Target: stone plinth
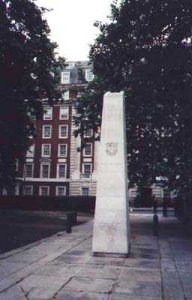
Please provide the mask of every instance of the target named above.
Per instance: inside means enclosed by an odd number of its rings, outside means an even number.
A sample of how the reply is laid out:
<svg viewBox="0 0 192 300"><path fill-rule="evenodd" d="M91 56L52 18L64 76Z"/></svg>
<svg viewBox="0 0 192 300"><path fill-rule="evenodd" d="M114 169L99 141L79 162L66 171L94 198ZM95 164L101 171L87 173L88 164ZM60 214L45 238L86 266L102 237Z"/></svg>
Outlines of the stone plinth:
<svg viewBox="0 0 192 300"><path fill-rule="evenodd" d="M113 254L121 256L122 255L127 255L129 251L129 232L128 209L128 197L127 174L127 162L126 158L127 154L126 147L125 124L124 99L123 92L117 93L111 93L107 92L104 96L103 112L102 116L101 137L98 161L96 207L95 212L93 236L93 248L92 248L94 255Z"/></svg>

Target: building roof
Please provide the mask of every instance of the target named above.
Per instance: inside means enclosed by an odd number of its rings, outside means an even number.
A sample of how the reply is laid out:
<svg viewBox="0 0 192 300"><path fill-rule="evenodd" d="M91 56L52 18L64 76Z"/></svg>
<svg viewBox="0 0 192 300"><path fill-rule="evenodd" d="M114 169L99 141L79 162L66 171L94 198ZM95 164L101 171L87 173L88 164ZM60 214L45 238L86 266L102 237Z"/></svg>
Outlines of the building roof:
<svg viewBox="0 0 192 300"><path fill-rule="evenodd" d="M61 72L61 85L65 85L63 86L69 85L73 85L86 84L93 79L92 66L89 61L69 61L68 60L67 65ZM64 83L64 82L62 79L62 73L69 73L69 81L68 83Z"/></svg>

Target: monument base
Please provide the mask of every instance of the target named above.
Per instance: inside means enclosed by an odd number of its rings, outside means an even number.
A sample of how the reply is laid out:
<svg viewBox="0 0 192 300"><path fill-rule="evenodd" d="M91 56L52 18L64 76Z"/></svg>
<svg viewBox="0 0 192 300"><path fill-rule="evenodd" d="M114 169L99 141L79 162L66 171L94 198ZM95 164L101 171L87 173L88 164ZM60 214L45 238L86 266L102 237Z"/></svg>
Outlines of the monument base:
<svg viewBox="0 0 192 300"><path fill-rule="evenodd" d="M120 258L128 258L130 254L130 252L129 250L129 254L119 253L111 253L97 252L93 252L93 256L98 257L105 257Z"/></svg>

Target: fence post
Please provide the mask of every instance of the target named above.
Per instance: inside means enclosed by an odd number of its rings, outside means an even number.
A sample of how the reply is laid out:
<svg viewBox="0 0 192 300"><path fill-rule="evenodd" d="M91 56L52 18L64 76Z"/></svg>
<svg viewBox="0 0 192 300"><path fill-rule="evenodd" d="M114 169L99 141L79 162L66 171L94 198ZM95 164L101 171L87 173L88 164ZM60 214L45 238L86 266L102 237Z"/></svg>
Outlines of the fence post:
<svg viewBox="0 0 192 300"><path fill-rule="evenodd" d="M67 218L66 227L66 231L67 233L71 233L72 231L72 217L71 213L67 213Z"/></svg>
<svg viewBox="0 0 192 300"><path fill-rule="evenodd" d="M77 212L73 212L73 215L72 219L73 225L76 225L77 221Z"/></svg>
<svg viewBox="0 0 192 300"><path fill-rule="evenodd" d="M159 234L159 223L157 214L154 214L153 219L153 232L154 236L158 236Z"/></svg>
<svg viewBox="0 0 192 300"><path fill-rule="evenodd" d="M163 198L163 217L167 217L167 203L166 198Z"/></svg>
<svg viewBox="0 0 192 300"><path fill-rule="evenodd" d="M153 213L156 214L157 212L157 204L155 200L153 202Z"/></svg>

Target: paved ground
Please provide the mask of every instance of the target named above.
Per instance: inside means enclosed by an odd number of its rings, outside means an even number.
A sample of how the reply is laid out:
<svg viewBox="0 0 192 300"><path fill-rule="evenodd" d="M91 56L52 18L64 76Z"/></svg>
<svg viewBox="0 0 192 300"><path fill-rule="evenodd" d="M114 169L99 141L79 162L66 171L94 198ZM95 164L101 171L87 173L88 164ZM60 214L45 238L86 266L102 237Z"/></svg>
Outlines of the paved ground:
<svg viewBox="0 0 192 300"><path fill-rule="evenodd" d="M160 217L160 236L155 238L152 234L152 215L145 213L141 214L136 213L131 214L132 244L130 258L106 258L93 257L91 251L92 221L83 224L73 228L72 235L62 232L45 239L4 254L0 255L0 299L5 300L18 300L22 299L39 300L43 299L70 300L76 299L87 300L179 300L192 299L192 243L188 238L174 217L164 218Z"/></svg>
<svg viewBox="0 0 192 300"><path fill-rule="evenodd" d="M0 243L0 254L17 248L50 236L58 232L66 230L66 212L47 212L39 211L39 212L16 210L0 210L0 241L4 241ZM78 213L78 225L85 221L89 220L91 214Z"/></svg>

